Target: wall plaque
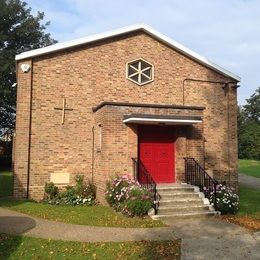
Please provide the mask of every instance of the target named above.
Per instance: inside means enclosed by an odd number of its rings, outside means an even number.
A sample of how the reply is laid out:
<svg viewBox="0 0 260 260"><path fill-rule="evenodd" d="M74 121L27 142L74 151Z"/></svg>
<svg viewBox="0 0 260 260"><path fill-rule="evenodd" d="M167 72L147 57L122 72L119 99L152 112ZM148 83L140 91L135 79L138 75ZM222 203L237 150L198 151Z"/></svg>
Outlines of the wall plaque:
<svg viewBox="0 0 260 260"><path fill-rule="evenodd" d="M50 181L53 182L55 184L69 184L70 182L70 173L66 172L53 172L52 174L51 172Z"/></svg>

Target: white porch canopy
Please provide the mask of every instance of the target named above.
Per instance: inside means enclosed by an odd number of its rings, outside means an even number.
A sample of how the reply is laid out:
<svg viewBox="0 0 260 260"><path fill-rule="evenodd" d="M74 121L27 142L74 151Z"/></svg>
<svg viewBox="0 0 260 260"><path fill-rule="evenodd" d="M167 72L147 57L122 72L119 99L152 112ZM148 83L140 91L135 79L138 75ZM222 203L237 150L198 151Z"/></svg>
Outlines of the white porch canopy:
<svg viewBox="0 0 260 260"><path fill-rule="evenodd" d="M155 125L157 124L162 125L160 124L167 125L190 125L202 122L202 118L198 116L171 116L153 115L134 114L130 115L124 116L123 123L130 124L128 123L137 124L151 124Z"/></svg>

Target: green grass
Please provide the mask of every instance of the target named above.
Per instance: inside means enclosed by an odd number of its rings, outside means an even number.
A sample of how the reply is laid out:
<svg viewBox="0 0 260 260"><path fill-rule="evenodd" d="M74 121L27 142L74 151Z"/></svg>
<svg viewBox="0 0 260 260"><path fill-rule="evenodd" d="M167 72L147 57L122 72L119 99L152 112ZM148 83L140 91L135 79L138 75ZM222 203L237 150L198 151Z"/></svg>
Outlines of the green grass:
<svg viewBox="0 0 260 260"><path fill-rule="evenodd" d="M239 210L238 215L244 215L251 216L259 220L260 220L260 190L249 188L244 186L240 186L239 192L240 202Z"/></svg>
<svg viewBox="0 0 260 260"><path fill-rule="evenodd" d="M6 170L0 170L0 197L3 197L12 196L13 186L13 182L12 173L10 171Z"/></svg>
<svg viewBox="0 0 260 260"><path fill-rule="evenodd" d="M98 205L96 206L56 206L25 200L16 200L1 198L0 201L0 207L4 207L13 210L21 212L29 215L51 220L59 221L67 223L95 226L120 227L133 227L140 228L161 227L166 225L160 221L154 221L147 217L143 219L139 218L128 218L119 213L116 213L112 208L105 206ZM12 195L13 184L12 183L12 176L11 172L5 171L1 171L0 176L0 197L4 197Z"/></svg>
<svg viewBox="0 0 260 260"><path fill-rule="evenodd" d="M0 259L109 259L176 259L180 259L180 240L170 241L147 241L133 242L91 243L51 240L29 237L13 236L2 234L0 234Z"/></svg>
<svg viewBox="0 0 260 260"><path fill-rule="evenodd" d="M0 202L0 207L9 208L7 209L18 211L29 215L51 220L75 224L95 226L120 227L134 227L138 228L159 227L166 226L160 221L155 221L148 218L128 218L124 216L120 213L115 212L113 209L107 206L98 205L94 206L57 206L29 201L22 201L1 199Z"/></svg>
<svg viewBox="0 0 260 260"><path fill-rule="evenodd" d="M257 177L260 178L260 161L251 160L247 160L241 159L238 162L238 172L241 173L251 176Z"/></svg>

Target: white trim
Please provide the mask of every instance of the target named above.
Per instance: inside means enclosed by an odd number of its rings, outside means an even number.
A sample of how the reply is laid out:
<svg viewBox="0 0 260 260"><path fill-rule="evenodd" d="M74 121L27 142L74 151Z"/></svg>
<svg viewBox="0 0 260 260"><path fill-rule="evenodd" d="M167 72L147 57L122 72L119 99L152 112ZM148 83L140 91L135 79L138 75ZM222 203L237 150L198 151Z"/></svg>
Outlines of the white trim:
<svg viewBox="0 0 260 260"><path fill-rule="evenodd" d="M46 47L29 51L16 55L15 59L18 60L35 57L41 55L54 52L81 45L91 43L97 41L106 39L128 33L139 30L143 31L155 38L163 42L167 45L173 48L207 66L219 72L236 80L237 81L241 81L240 77L234 74L212 62L180 44L166 36L157 31L145 24L138 24L126 27L103 33L98 34L91 36L56 44Z"/></svg>
<svg viewBox="0 0 260 260"><path fill-rule="evenodd" d="M142 118L132 117L123 120L123 123L157 123L174 124L191 124L200 123L203 121L201 120L196 120L178 119L162 119L146 118Z"/></svg>

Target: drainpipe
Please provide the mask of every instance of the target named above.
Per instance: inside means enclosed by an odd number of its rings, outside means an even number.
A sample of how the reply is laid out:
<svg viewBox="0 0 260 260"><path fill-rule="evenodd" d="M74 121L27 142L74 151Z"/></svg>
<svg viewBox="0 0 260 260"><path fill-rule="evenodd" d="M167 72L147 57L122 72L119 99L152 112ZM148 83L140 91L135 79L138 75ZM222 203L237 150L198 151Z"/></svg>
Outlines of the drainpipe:
<svg viewBox="0 0 260 260"><path fill-rule="evenodd" d="M92 183L94 183L94 161L95 157L94 154L95 146L94 148L95 143L95 139L94 141L95 136L94 129L94 125L92 128L92 173L91 180L92 178Z"/></svg>

